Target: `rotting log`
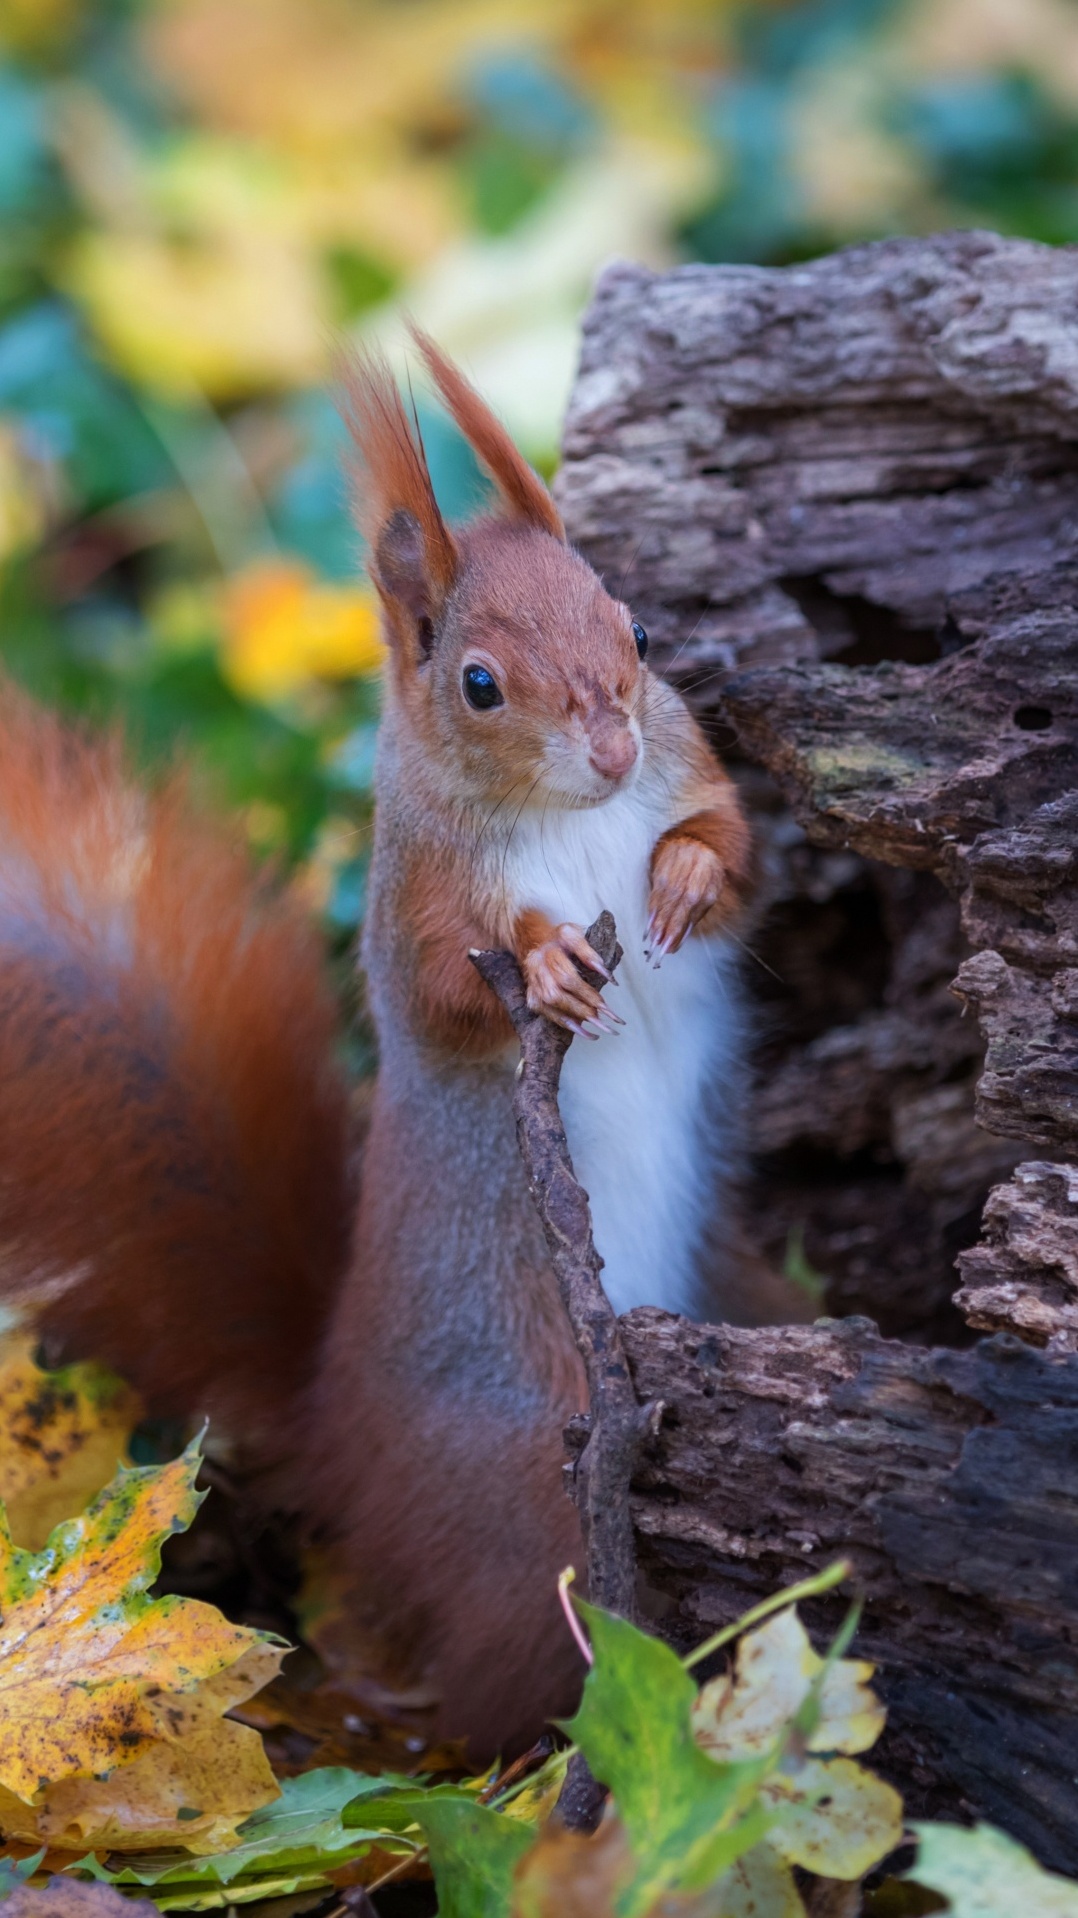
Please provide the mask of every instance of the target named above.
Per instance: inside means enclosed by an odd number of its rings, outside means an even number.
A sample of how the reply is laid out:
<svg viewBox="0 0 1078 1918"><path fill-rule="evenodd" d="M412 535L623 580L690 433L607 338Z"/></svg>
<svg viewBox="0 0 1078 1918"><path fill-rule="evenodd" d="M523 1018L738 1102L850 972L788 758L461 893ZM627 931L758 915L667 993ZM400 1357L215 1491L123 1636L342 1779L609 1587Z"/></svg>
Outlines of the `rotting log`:
<svg viewBox="0 0 1078 1918"><path fill-rule="evenodd" d="M683 684L706 719L720 725L767 839L773 907L752 943L764 965L748 969L761 1009L761 1090L754 1131L762 1159L755 1212L772 1255L794 1227L829 1284L831 1310L869 1309L887 1331L954 1336L958 1320L948 1310L955 1255L973 1243L987 1190L1024 1156L1010 1138L1065 1155L1072 1149L1076 1063L1067 985L1050 979L1078 962L1072 792L1078 785L1078 703L1072 613L1078 579L1078 253L973 232L863 247L788 269L686 267L661 276L620 264L602 276L585 324L581 365L568 416L558 494L573 539L629 599L653 636L655 661ZM948 990L970 949L995 951L1029 981L974 966L961 1003ZM1008 1033L1016 1019L1028 1029L1040 1063L1015 1082ZM979 1011L993 1052L978 1109L993 1133L973 1124L983 1038L961 1006ZM1059 1053L1049 1090L1042 1070L1046 1045Z"/></svg>
<svg viewBox="0 0 1078 1918"><path fill-rule="evenodd" d="M636 1479L634 1509L640 1562L663 1633L685 1649L768 1593L839 1555L848 1557L867 1602L855 1649L875 1661L890 1721L879 1755L912 1811L987 1817L1017 1835L1057 1870L1078 1869L1078 1357L1049 1355L1003 1334L965 1350L927 1350L884 1339L862 1318L756 1331L698 1325L643 1308L622 1322L638 1395L667 1403L657 1451ZM842 1607L818 1601L805 1615L824 1634L838 1625Z"/></svg>
<svg viewBox="0 0 1078 1918"><path fill-rule="evenodd" d="M587 318L558 491L570 534L650 628L656 664L678 680L721 739L765 830L773 904L752 944L771 969L752 1131L759 1157L748 1217L773 1255L794 1226L828 1279L831 1311L865 1305L896 1342L859 1317L783 1329L702 1328L649 1311L630 1314L624 1332L639 1397L667 1405L657 1450L636 1476L633 1512L647 1602L664 1631L686 1645L825 1556L848 1553L868 1600L860 1635L892 1710L883 1756L913 1809L993 1817L1058 1869L1078 1871L1078 658L1078 251L967 233L865 246L790 269L687 267L661 276L619 265L602 276ZM1000 1334L964 1350L926 1349L941 1333L959 1343L955 1255L969 1327Z"/></svg>
<svg viewBox="0 0 1078 1918"><path fill-rule="evenodd" d="M1078 1352L1078 1167L1034 1162L1018 1166L1011 1181L993 1189L985 1209L982 1242L958 1257L962 1285L955 1298L969 1325L978 1330L1011 1332L1029 1343L1060 1354Z"/></svg>

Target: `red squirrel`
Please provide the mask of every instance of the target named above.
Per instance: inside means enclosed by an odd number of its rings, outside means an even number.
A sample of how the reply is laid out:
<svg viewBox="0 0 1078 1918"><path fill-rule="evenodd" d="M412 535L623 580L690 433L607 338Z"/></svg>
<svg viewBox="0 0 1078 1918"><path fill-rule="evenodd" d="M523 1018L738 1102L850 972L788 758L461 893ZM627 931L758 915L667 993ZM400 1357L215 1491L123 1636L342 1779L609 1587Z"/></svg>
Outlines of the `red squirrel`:
<svg viewBox="0 0 1078 1918"><path fill-rule="evenodd" d="M644 627L567 542L554 500L477 394L427 337L415 339L444 401L496 484L498 505L461 531L442 520L419 439L387 370L368 359L351 373L349 415L361 459L362 519L388 652L367 917L361 946L380 1059L357 1199L353 1191L333 1011L313 936L296 905L255 876L219 828L201 822L176 784L153 797L128 780L116 745L96 746L6 689L0 714L0 1221L5 1292L34 1296L46 1331L119 1367L163 1411L207 1411L275 1468L274 1486L330 1535L361 1610L438 1700L438 1731L469 1737L477 1754L516 1750L575 1700L582 1664L556 1607L556 1573L580 1554L576 1517L562 1484L562 1426L584 1402L582 1374L517 1154L510 1102L516 1047L504 1013L469 961L470 949L509 946L519 958L531 1006L576 1034L563 1070L563 1113L614 1305L724 1312L705 1277L741 1068L730 934L752 890L752 840L734 790L680 696L648 670ZM604 906L613 910L624 951L614 990L586 985L573 960L602 969L582 930Z"/></svg>

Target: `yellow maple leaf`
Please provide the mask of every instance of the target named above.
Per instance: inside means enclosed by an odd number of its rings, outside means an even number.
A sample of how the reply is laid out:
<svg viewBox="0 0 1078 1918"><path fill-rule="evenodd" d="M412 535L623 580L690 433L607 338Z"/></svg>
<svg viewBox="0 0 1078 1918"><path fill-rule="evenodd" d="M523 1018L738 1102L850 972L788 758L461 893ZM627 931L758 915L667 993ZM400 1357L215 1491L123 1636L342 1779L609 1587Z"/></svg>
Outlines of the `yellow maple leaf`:
<svg viewBox="0 0 1078 1918"><path fill-rule="evenodd" d="M260 1644L190 1697L173 1694L162 1700L161 1724L164 1735L133 1761L111 1772L107 1778L70 1778L50 1787L32 1813L6 1811L0 1793L0 1826L27 1842L44 1842L53 1850L139 1852L180 1844L193 1854L214 1853L234 1843L237 1826L276 1794L259 1733L221 1716L278 1676L281 1648Z"/></svg>
<svg viewBox="0 0 1078 1918"><path fill-rule="evenodd" d="M717 1761L736 1761L764 1755L796 1715L824 1666L792 1606L740 1638L734 1675L724 1674L704 1685L693 1707L693 1728L698 1741ZM806 1742L809 1751L855 1753L870 1749L883 1728L886 1712L868 1684L875 1667L863 1660L838 1660L826 1669L819 1691L817 1720Z"/></svg>
<svg viewBox="0 0 1078 1918"><path fill-rule="evenodd" d="M128 1436L142 1413L137 1395L122 1381L95 1364L78 1364L47 1372L33 1361L34 1337L13 1332L0 1339L0 1493L14 1544L31 1551L41 1550L57 1523L78 1514L112 1477L119 1463L125 1463Z"/></svg>
<svg viewBox="0 0 1078 1918"><path fill-rule="evenodd" d="M374 596L366 587L321 583L307 566L290 559L266 559L255 564L229 582L224 595L222 667L229 681L246 697L271 703L288 697L313 680L344 678L377 670L384 656Z"/></svg>
<svg viewBox="0 0 1078 1918"><path fill-rule="evenodd" d="M693 1706L692 1723L697 1740L716 1761L737 1763L762 1758L779 1743L816 1686L816 1718L805 1738L791 1741L773 1771L759 1784L760 1798L776 1818L765 1839L732 1871L729 1892L733 1912L735 1888L746 1912L754 1907L796 1914L804 1910L787 1867L795 1864L824 1877L855 1880L901 1841L902 1799L892 1787L847 1757L816 1757L817 1753L860 1753L871 1747L884 1725L885 1711L868 1684L875 1667L864 1661L839 1659L827 1664L815 1651L792 1606L739 1639L734 1673L722 1675L704 1686Z"/></svg>
<svg viewBox="0 0 1078 1918"><path fill-rule="evenodd" d="M200 1500L194 1484L200 1458L197 1443L164 1468L121 1469L83 1517L59 1525L37 1555L14 1547L5 1519L0 1525L0 1825L8 1837L30 1843L47 1835L52 1846L82 1849L97 1842L129 1849L170 1841L194 1850L226 1841L240 1821L278 1791L256 1733L222 1721L222 1713L261 1687L277 1671L284 1649L255 1631L231 1625L213 1606L184 1597L149 1598L165 1536L187 1528Z"/></svg>

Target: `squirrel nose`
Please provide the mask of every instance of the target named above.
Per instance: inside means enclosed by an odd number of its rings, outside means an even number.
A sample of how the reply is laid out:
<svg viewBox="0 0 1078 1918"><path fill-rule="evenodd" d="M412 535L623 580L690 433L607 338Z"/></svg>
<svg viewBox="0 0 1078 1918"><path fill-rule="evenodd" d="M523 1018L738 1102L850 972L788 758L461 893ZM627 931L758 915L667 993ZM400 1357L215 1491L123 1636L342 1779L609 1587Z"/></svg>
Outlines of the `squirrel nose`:
<svg viewBox="0 0 1078 1918"><path fill-rule="evenodd" d="M628 724L609 720L591 730L589 738L589 760L595 771L611 779L620 779L630 771L636 760L638 749L636 740Z"/></svg>

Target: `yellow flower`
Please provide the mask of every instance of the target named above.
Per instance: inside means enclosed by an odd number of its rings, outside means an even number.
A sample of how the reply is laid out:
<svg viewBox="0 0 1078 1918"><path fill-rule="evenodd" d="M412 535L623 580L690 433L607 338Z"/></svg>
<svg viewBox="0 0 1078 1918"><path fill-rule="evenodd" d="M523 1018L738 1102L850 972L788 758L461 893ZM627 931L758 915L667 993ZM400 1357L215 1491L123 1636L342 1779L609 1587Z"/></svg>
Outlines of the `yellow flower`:
<svg viewBox="0 0 1078 1918"><path fill-rule="evenodd" d="M374 596L367 587L321 583L309 568L291 558L260 561L229 581L224 597L222 668L233 687L245 697L272 704L287 699L316 679L341 679L376 671L382 663L383 651Z"/></svg>

